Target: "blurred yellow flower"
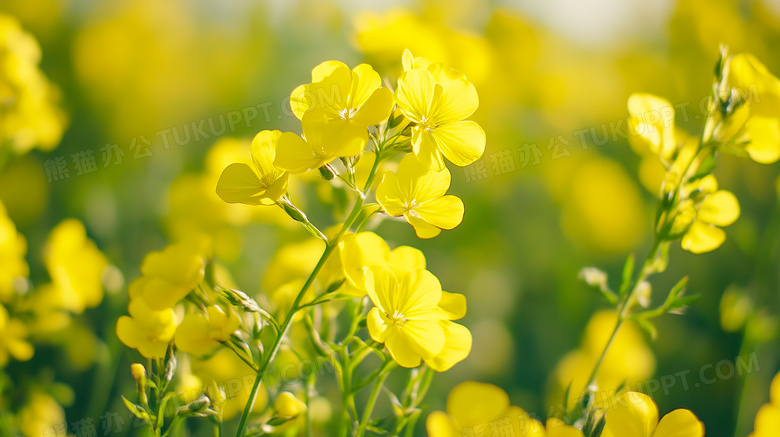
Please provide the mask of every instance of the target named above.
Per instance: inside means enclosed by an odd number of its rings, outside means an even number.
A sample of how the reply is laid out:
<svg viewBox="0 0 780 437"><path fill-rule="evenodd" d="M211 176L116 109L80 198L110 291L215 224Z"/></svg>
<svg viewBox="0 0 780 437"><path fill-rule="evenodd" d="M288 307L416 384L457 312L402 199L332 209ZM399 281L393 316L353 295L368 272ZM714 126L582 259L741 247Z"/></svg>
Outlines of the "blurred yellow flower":
<svg viewBox="0 0 780 437"><path fill-rule="evenodd" d="M452 229L462 222L464 211L463 202L457 197L453 195L444 195L450 186L451 178L450 172L444 167L439 171L429 168L410 154L403 158L396 173L387 172L377 188L376 197L378 202L389 215L397 217L402 215L414 228L418 238L432 238L439 234L442 229Z"/></svg>
<svg viewBox="0 0 780 437"><path fill-rule="evenodd" d="M447 399L447 412L434 411L427 418L426 427L429 437L451 437L489 435L543 437L583 437L582 432L573 426L567 425L557 418L550 418L544 426L519 407L511 406L508 396L505 391L494 385L468 381L453 388Z"/></svg>
<svg viewBox="0 0 780 437"><path fill-rule="evenodd" d="M643 393L633 392L625 392L611 407L606 409L606 425L602 437L704 437L704 426L691 411L684 409L677 409L665 415L659 422L658 418L659 414L657 406L651 398Z"/></svg>
<svg viewBox="0 0 780 437"><path fill-rule="evenodd" d="M396 91L396 101L402 113L415 124L412 129L412 144L414 153L424 165L438 171L445 168L443 156L458 166L464 166L472 163L482 156L485 148L485 133L476 122L464 120L476 112L479 102L475 87L460 73L443 67L439 64L430 63L423 68L414 68L425 63L414 60L410 52L406 51L404 55L404 67L411 67L405 70L398 80L398 87Z"/></svg>
<svg viewBox="0 0 780 437"><path fill-rule="evenodd" d="M334 140L344 143L358 142L361 150L365 147L368 138L367 127L379 124L388 119L394 105L393 92L383 86L379 75L369 64L361 64L350 71L349 67L338 61L325 61L312 70L312 83L297 87L291 94L290 102L293 112L299 120L304 120L304 115L309 112L316 113L316 118L324 118L334 136Z"/></svg>
<svg viewBox="0 0 780 437"><path fill-rule="evenodd" d="M160 310L171 307L184 297L201 282L204 276L205 262L197 251L183 244L173 244L160 251L151 252L144 258L141 269L144 278L141 284L141 294L147 305L154 310Z"/></svg>
<svg viewBox="0 0 780 437"><path fill-rule="evenodd" d="M168 308L157 310L151 309L144 298L132 298L128 306L129 316L122 316L117 320L116 331L118 337L128 347L137 349L145 358L161 358L165 356L169 343L173 340L176 329L176 318L172 309Z"/></svg>
<svg viewBox="0 0 780 437"><path fill-rule="evenodd" d="M560 402L567 387L571 385L569 399L566 400L567 405L572 405L586 388L591 371L608 341L617 321L617 315L612 311L599 311L592 316L586 327L580 348L566 354L557 364L551 375L551 391L548 398L551 402ZM599 404L609 400L605 396L623 384L635 384L643 381L652 376L655 369L655 357L645 341L641 330L631 322L625 322L613 341L596 375L596 385L598 389L596 399Z"/></svg>
<svg viewBox="0 0 780 437"><path fill-rule="evenodd" d="M275 167L274 162L277 144L282 134L279 130L264 130L257 134L253 139L250 152L253 166L242 163L234 163L225 168L217 184L217 193L226 203L241 203L251 205L273 205L285 194L289 178L289 174Z"/></svg>
<svg viewBox="0 0 780 437"><path fill-rule="evenodd" d="M632 146L641 151L643 146L659 156L663 162L668 162L677 148L675 133L675 113L674 108L667 100L654 95L643 93L635 93L628 98L629 122L629 139Z"/></svg>
<svg viewBox="0 0 780 437"><path fill-rule="evenodd" d="M13 222L6 214L4 206L0 202L0 265L2 265L2 269L0 269L0 302L7 302L13 295L19 284L18 281L27 277L29 273L29 268L25 258L27 248L26 241L23 235L17 232L16 227Z"/></svg>
<svg viewBox="0 0 780 437"><path fill-rule="evenodd" d="M103 299L102 275L104 270L108 265L108 261L96 246L94 242L87 238L86 230L82 223L74 219L66 219L53 229L49 235L45 250L44 257L45 264L59 297L62 307L75 313L80 313L86 308L96 307Z"/></svg>
<svg viewBox="0 0 780 437"><path fill-rule="evenodd" d="M59 142L63 132L65 121L64 115L56 105L59 98L59 91L51 84L38 67L41 59L40 47L32 35L22 30L16 19L0 13L0 101L4 102L0 110L0 138L1 150L17 154L25 153L36 146L43 150L50 150L56 147Z"/></svg>
<svg viewBox="0 0 780 437"><path fill-rule="evenodd" d="M425 255L418 249L408 246L400 246L391 250L386 242L378 235L372 232L362 232L357 234L352 233L345 235L339 244L339 253L344 272L349 282L340 291L360 297L365 296L365 275L366 267L374 265L379 266L385 266L393 270L397 277L401 277L406 273L414 269L426 269Z"/></svg>
<svg viewBox="0 0 780 437"><path fill-rule="evenodd" d="M678 211L672 227L672 234L684 233L681 244L684 249L697 254L708 252L718 248L725 240L725 232L718 227L729 226L739 217L740 211L739 203L733 194L724 190L718 190L718 184L716 179L712 174L686 185L683 191L683 200L678 207Z"/></svg>
<svg viewBox="0 0 780 437"><path fill-rule="evenodd" d="M203 382L208 394L214 391L213 383L217 384L224 393L226 400L222 408L222 418L226 421L241 413L248 400L250 391L257 373L245 363L230 350L223 348L206 360L193 359L191 363L193 374ZM267 391L262 389L257 392L257 397L252 412L257 413L264 411L268 402Z"/></svg>
<svg viewBox="0 0 780 437"><path fill-rule="evenodd" d="M33 346L26 340L28 333L27 328L22 321L10 317L5 307L0 303L0 367L4 367L8 362L10 358L20 361L26 361L32 358L34 351Z"/></svg>
<svg viewBox="0 0 780 437"><path fill-rule="evenodd" d="M441 285L436 277L424 269L415 269L398 278L391 269L381 266L370 266L366 275L366 286L367 292L375 306L369 311L367 323L370 335L376 341L385 344L391 355L402 367L417 367L423 359L435 371L446 371L469 354L472 340L470 332L463 326L450 322L453 314L462 316L465 312L465 300L451 300L455 307L451 313L438 307L442 297Z"/></svg>
<svg viewBox="0 0 780 437"><path fill-rule="evenodd" d="M24 436L29 437L36 437L50 435L55 427L59 426L65 423L65 413L63 409L53 397L39 390L34 390L30 395L28 400L20 410L17 417L20 423L19 428Z"/></svg>
<svg viewBox="0 0 780 437"><path fill-rule="evenodd" d="M773 379L770 386L770 402L762 406L757 413L754 422L754 432L748 437L772 437L780 435L780 372Z"/></svg>
<svg viewBox="0 0 780 437"><path fill-rule="evenodd" d="M230 309L226 310L216 305L212 305L207 308L205 315L199 312L186 314L178 327L174 338L176 346L183 351L198 356L208 355L218 348L222 342L227 341L230 337L240 326L241 322L237 314Z"/></svg>
<svg viewBox="0 0 780 437"><path fill-rule="evenodd" d="M362 152L365 144L358 136L346 137L338 130L338 126L328 122L328 116L321 111L309 111L304 114L302 121L303 138L291 132L286 132L282 134L278 141L274 165L291 173L299 173L320 167L339 157L357 156Z"/></svg>
<svg viewBox="0 0 780 437"><path fill-rule="evenodd" d="M274 403L274 408L279 415L283 417L294 417L301 413L305 412L307 408L306 404L300 400L296 398L292 392L284 391L278 395Z"/></svg>

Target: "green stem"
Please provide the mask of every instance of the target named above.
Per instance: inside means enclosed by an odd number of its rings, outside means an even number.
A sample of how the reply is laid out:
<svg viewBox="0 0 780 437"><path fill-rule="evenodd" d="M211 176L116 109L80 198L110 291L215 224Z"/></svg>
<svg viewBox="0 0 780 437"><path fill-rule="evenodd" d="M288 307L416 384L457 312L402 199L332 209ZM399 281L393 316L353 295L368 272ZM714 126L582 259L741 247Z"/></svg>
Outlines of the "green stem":
<svg viewBox="0 0 780 437"><path fill-rule="evenodd" d="M379 394L383 386L384 382L389 375L391 369L392 371L394 361L391 359L384 363L378 376L375 382L364 410L362 419L358 427L356 434L357 437L363 437L367 428L371 416Z"/></svg>
<svg viewBox="0 0 780 437"><path fill-rule="evenodd" d="M250 393L248 401L243 411L235 437L242 437L249 417L253 408L261 381L271 362L275 357L289 329L293 319L299 308L304 295L312 285L317 275L322 269L328 259L337 247L341 238L350 228L360 213L365 197L365 193L370 187L382 158L377 155L362 195L357 197L351 213L335 237L327 243L325 250L314 269L298 294L283 322L280 326L280 330L270 349L265 355L258 368L257 375Z"/></svg>

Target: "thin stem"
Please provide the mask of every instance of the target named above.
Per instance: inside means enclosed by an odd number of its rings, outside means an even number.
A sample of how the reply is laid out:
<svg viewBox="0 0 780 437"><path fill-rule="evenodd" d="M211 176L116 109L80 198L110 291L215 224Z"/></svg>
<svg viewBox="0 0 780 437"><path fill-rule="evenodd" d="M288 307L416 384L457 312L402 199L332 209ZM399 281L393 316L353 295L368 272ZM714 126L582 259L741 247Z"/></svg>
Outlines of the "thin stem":
<svg viewBox="0 0 780 437"><path fill-rule="evenodd" d="M357 437L362 437L365 433L367 427L379 394L387 377L389 376L390 370L392 370L394 361L392 359L386 361L383 365L379 374L375 382L364 410L362 419L358 427L356 434Z"/></svg>
<svg viewBox="0 0 780 437"><path fill-rule="evenodd" d="M292 323L294 316L300 308L301 302L305 294L312 285L317 275L322 269L328 259L337 247L341 238L350 228L361 211L367 189L370 187L382 158L378 153L368 178L363 194L357 198L350 214L337 234L332 241L328 241L324 252L314 269L304 284L280 327L280 330L270 349L265 355L258 369L256 378L252 387L248 401L243 411L235 436L239 437L243 436L249 416L253 408L261 381L271 362L275 357Z"/></svg>

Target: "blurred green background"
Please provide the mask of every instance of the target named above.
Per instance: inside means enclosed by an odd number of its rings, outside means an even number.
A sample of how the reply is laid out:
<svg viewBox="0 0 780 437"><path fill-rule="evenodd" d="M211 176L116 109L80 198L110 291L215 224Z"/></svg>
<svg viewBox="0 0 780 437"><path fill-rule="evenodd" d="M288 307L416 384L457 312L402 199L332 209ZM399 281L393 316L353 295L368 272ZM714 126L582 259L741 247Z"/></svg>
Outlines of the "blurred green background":
<svg viewBox="0 0 780 437"><path fill-rule="evenodd" d="M41 69L58 90L55 96L66 120L58 147L7 156L0 177L0 199L27 242L32 284L46 282L43 249L50 229L67 217L83 220L89 236L128 282L137 276L144 254L195 234L209 234L242 290L258 292L265 267L280 243L302 239L306 232L280 222L277 212L260 211L248 216L224 207L214 193L215 180L227 163L211 147L232 137L245 142L262 129L299 130L287 104L291 89L309 81L311 67L334 58L352 65L367 61L392 82L398 76L403 49L464 71L480 93L480 108L474 117L487 132L487 150L482 160L466 168L453 167L453 191L467 205L463 224L432 240L417 240L410 226L386 221L378 230L391 244L421 247L446 290L467 294L470 310L464 322L475 336L471 357L435 381L428 405L442 410L449 390L460 380L492 382L508 390L514 404L546 417L558 361L580 345L590 315L607 304L577 279L580 268L593 265L606 269L615 284L628 252L643 258L648 249L655 199L651 175L640 172L641 161L624 138L627 96L636 91L652 92L678 106L677 123L696 136L702 127L701 102L708 95L719 44L755 54L776 76L780 71L780 6L777 2L706 0L652 2L603 0L590 2L430 1L369 2L347 1L155 1L1 0L0 11L15 18L41 44ZM658 321L658 341L645 338L656 357L655 377L690 370L688 390L679 383L668 394L653 394L662 413L681 406L692 410L705 424L709 435L732 435L748 435L757 408L767 399L769 380L780 368L780 343L771 335L779 307L778 230L778 164L766 165L722 155L715 173L722 187L735 192L743 209L738 222L727 228L727 243L708 255L692 255L673 245L669 270L653 282L659 298L682 276L690 275L689 291L703 296L684 316L667 316ZM76 398L64 409L69 420L122 410L120 394L132 393L133 381L126 369L136 354L116 343L115 318L124 313L125 290L115 284L114 296L80 317L92 348L81 347L69 354L60 347L39 345L31 362L10 364L8 374L62 382L73 388ZM762 334L743 345L743 332L725 332L720 321L721 296L728 289L753 299ZM701 369L739 356L754 353L758 371L697 385ZM79 169L73 155L92 150L96 170ZM58 181L48 161L64 158L70 173ZM315 212L323 198L308 201L315 222L328 220Z"/></svg>

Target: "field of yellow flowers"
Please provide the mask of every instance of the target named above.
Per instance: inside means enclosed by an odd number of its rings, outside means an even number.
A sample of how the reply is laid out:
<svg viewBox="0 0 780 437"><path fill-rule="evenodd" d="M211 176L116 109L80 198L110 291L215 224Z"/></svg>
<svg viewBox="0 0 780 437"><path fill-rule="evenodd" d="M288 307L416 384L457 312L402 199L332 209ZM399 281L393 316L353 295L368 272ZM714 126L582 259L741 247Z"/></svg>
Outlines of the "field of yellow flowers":
<svg viewBox="0 0 780 437"><path fill-rule="evenodd" d="M497 2L422 0L399 2L112 0L7 0L0 5L0 436L51 437L149 436L628 437L780 437L780 53L780 4L771 0L718 0Z"/></svg>

